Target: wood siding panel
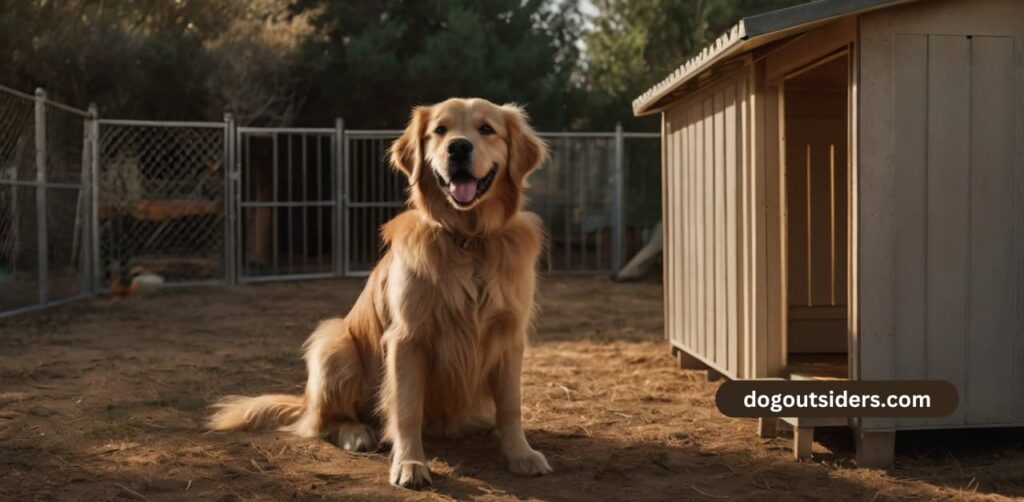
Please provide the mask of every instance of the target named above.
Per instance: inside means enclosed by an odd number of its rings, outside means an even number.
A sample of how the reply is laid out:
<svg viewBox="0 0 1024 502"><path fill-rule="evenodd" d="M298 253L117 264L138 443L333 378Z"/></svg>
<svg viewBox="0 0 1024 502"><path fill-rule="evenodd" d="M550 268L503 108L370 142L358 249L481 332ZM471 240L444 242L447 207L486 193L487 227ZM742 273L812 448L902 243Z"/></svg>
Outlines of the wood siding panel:
<svg viewBox="0 0 1024 502"><path fill-rule="evenodd" d="M754 285L749 270L749 263L751 250L749 209L750 187L750 171L751 167L749 125L749 91L746 78L738 79L737 97L739 101L739 157L738 164L740 191L738 195L739 221L737 242L739 247L738 257L740 274L738 280L741 285L740 294L742 316L740 322L740 333L739 337L740 349L739 373L742 378L750 378L751 344L751 296Z"/></svg>
<svg viewBox="0 0 1024 502"><path fill-rule="evenodd" d="M768 269L768 210L769 142L776 142L775 138L769 136L767 129L774 118L770 113L770 107L777 103L769 103L769 96L773 90L765 87L765 64L763 60L753 65L750 82L751 164L750 216L751 222L751 243L750 266L752 279L751 306L751 358L750 377L755 378L774 376L775 369L769 341L769 289L770 285Z"/></svg>
<svg viewBox="0 0 1024 502"><path fill-rule="evenodd" d="M720 87L713 95L714 125L714 146L715 154L713 167L714 171L714 217L713 222L715 235L714 242L715 325L715 361L722 367L728 367L727 297L728 285L726 273L726 229L725 201L726 197L725 174L726 165L725 160L726 144L724 88Z"/></svg>
<svg viewBox="0 0 1024 502"><path fill-rule="evenodd" d="M766 317L767 325L765 334L767 345L767 376L779 376L785 364L786 358L785 331L786 317L784 301L786 284L785 269L785 235L782 213L785 203L785 188L781 164L783 160L780 143L782 118L779 87L770 86L765 88L764 119L762 126L765 130L764 156L766 237L765 242Z"/></svg>
<svg viewBox="0 0 1024 502"><path fill-rule="evenodd" d="M692 127L689 120L689 110L683 108L680 112L680 120L683 124L679 132L680 151L677 157L684 168L680 170L679 183L683 185L680 191L685 197L679 209L680 216L683 220L683 231L679 237L681 244L686 250L686 255L680 265L684 279L683 288L683 306L684 316L682 320L685 346L692 349L693 345L693 298L696 293L693 286L693 275L689 268L689 263L693 260L692 219L693 192L689 177L693 167L690 157L690 151L689 134Z"/></svg>
<svg viewBox="0 0 1024 502"><path fill-rule="evenodd" d="M696 247L696 233L698 229L696 217L697 213L696 208L698 195L696 188L696 152L694 116L693 110L690 106L686 111L687 121L686 141L687 147L686 155L689 169L687 175L689 200L687 205L688 237L687 245L690 251L687 267L688 279L688 288L690 292L688 325L689 329L689 346L695 349L697 336L699 328L699 303L700 299L699 280L695 271L698 257L698 251Z"/></svg>
<svg viewBox="0 0 1024 502"><path fill-rule="evenodd" d="M891 18L867 16L861 20L860 64L857 103L857 154L859 161L855 174L856 213L854 250L859 254L853 268L856 293L856 357L852 362L851 374L862 380L894 379L894 314L893 310L894 252L894 201L896 197L894 183L894 135L893 110L894 70ZM860 420L861 429L890 430L896 423L890 418L865 418Z"/></svg>
<svg viewBox="0 0 1024 502"><path fill-rule="evenodd" d="M1004 382L1014 371L1013 347L1015 335L1015 278L1011 272L1015 267L1013 234L1015 229L1014 212L1014 185L1008 181L1014 179L1014 109L1007 104L1014 103L1013 39L1006 37L973 37L970 41L970 122L969 237L969 298L966 379L966 398L961 407L966 409L968 424L994 424L1011 422L1013 415L1013 402L1003 394Z"/></svg>
<svg viewBox="0 0 1024 502"><path fill-rule="evenodd" d="M669 317L666 321L673 342L682 344L684 334L680 328L680 323L682 314L676 307L676 298L682 294L679 288L681 284L678 269L678 264L686 250L680 246L677 228L680 214L678 210L679 197L673 197L669 204L670 209L668 217L663 223L663 229L666 234L665 245L665 265L669 288L666 288L665 301L668 308ZM666 154L671 166L666 174L666 180L671 192L675 190L679 173L677 139L679 132L679 124L676 119L677 113L668 119L669 135L666 139Z"/></svg>
<svg viewBox="0 0 1024 502"><path fill-rule="evenodd" d="M717 360L714 336L717 331L715 302L717 298L716 293L717 284L715 274L715 230L714 223L715 219L714 208L715 195L714 186L715 145L714 134L714 116L713 99L709 97L703 102L703 158L701 169L704 176L704 205L703 209L704 241L704 258L702 268L705 278L705 329L703 333L704 347L704 352L712 362Z"/></svg>
<svg viewBox="0 0 1024 502"><path fill-rule="evenodd" d="M743 72L665 111L666 139L664 150L669 171L665 173L666 192L664 221L666 232L666 297L667 307L666 330L679 336L672 343L732 378L743 378L749 375L744 359L749 341L745 336L745 302L753 294L752 287L744 281L742 270L749 255L740 243L746 238L743 212L746 207L744 180L749 159L749 125L747 73Z"/></svg>
<svg viewBox="0 0 1024 502"><path fill-rule="evenodd" d="M725 233L724 237L725 249L725 313L727 321L725 332L726 340L726 367L735 372L738 368L739 343L738 324L741 313L738 308L739 288L743 287L737 280L737 199L739 192L739 186L737 182L737 155L738 151L736 87L734 83L729 83L724 89L725 111L724 115L725 171Z"/></svg>
<svg viewBox="0 0 1024 502"><path fill-rule="evenodd" d="M707 192L705 182L705 130L703 100L695 104L694 112L695 144L695 159L694 163L696 176L695 189L697 193L695 215L696 237L694 244L697 249L697 255L695 275L698 286L698 310L697 314L698 322L695 347L699 354L707 356L705 340L710 322L707 312L710 299L707 293L709 286L706 271L706 248L708 226L706 220L706 199Z"/></svg>
<svg viewBox="0 0 1024 502"><path fill-rule="evenodd" d="M1024 423L1024 366L1024 138L1024 85L1024 35L1015 39L1015 96L1014 100L1015 120L1015 136L1016 140L1014 166L1014 176L1011 182L1015 187L1014 220L1016 224L1014 235L1016 264L1013 273L1016 280L1016 309L1015 324L1012 329L1014 346L1009 348L1015 357L1014 373L1009 385L1011 389L1014 402L1014 415L1016 423Z"/></svg>
<svg viewBox="0 0 1024 502"><path fill-rule="evenodd" d="M860 204L859 267L858 295L860 352L856 358L861 378L888 378L889 371L899 378L932 378L950 380L960 389L961 405L954 417L929 421L899 420L896 427L966 427L1024 424L1024 183L1024 2L1017 0L934 1L908 4L861 16L861 77L859 109ZM894 344L890 347L884 335L888 317L892 318ZM884 252L891 245L895 251L891 267L886 263ZM894 204L892 227L886 223L888 202ZM867 428L884 427L884 421L866 420ZM927 52L926 68L919 65L921 51Z"/></svg>
<svg viewBox="0 0 1024 502"><path fill-rule="evenodd" d="M926 352L928 377L952 382L963 397L966 387L964 361L967 345L968 218L969 205L967 187L969 182L970 68L970 49L968 39L962 36L931 36L929 41L928 72L928 111L927 236L927 327ZM951 417L928 420L930 424L958 424L964 421L964 401Z"/></svg>
<svg viewBox="0 0 1024 502"><path fill-rule="evenodd" d="M898 231L894 233L894 299L901 307L893 310L895 334L894 349L901 359L894 369L896 379L927 379L925 354L926 338L927 206L926 202L928 149L927 138L928 102L928 37L924 35L896 35L894 48L895 136L895 192L901 195L895 199L895 224ZM927 423L925 419L896 418L898 425L917 426Z"/></svg>
<svg viewBox="0 0 1024 502"><path fill-rule="evenodd" d="M691 251L686 244L685 233L686 226L685 215L685 208L688 202L688 197L685 191L685 175L687 167L685 161L685 139L686 127L684 110L680 110L677 119L680 123L675 140L675 155L676 161L679 165L673 185L675 192L680 195L680 200L677 205L677 221L675 225L678 237L676 241L682 252L677 258L675 266L680 296L675 303L681 315L678 328L682 333L682 340L685 345L688 341L688 331L686 325L688 314L687 303L691 294L685 286L691 279L685 271L684 265Z"/></svg>
<svg viewBox="0 0 1024 502"><path fill-rule="evenodd" d="M675 209L675 198L665 201L669 208L663 219L663 226L665 234L665 276L666 280L665 297L665 330L671 342L679 342L680 334L676 326L679 315L672 306L677 284L674 266L681 251L673 240L675 234L672 227L679 216ZM672 186L678 168L674 163L673 140L675 133L672 127L672 122L667 117L666 122L667 136L665 140L665 154L670 166L664 171L665 181L668 186Z"/></svg>
<svg viewBox="0 0 1024 502"><path fill-rule="evenodd" d="M923 35L897 35L895 39L895 80L894 91L896 150L895 191L901 195L894 200L896 225L895 239L894 298L901 308L894 310L896 334L895 349L901 356L901 362L895 369L897 379L922 379L927 377L924 348L926 340L926 288L927 210L926 201L928 146L927 142L928 98L928 37Z"/></svg>

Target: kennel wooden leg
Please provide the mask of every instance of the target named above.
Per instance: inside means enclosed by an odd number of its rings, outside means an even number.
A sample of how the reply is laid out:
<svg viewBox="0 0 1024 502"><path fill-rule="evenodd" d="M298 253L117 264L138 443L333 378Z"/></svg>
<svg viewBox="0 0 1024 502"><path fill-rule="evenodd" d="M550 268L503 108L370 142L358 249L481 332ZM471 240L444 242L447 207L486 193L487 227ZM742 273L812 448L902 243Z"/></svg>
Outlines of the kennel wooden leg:
<svg viewBox="0 0 1024 502"><path fill-rule="evenodd" d="M762 417L758 419L758 435L762 438L771 438L776 436L779 423L778 419L773 417Z"/></svg>
<svg viewBox="0 0 1024 502"><path fill-rule="evenodd" d="M679 367L682 369L702 370L709 368L704 363L684 351L680 349L674 349L675 356Z"/></svg>
<svg viewBox="0 0 1024 502"><path fill-rule="evenodd" d="M793 444L794 458L797 460L807 460L811 458L814 433L814 427L802 426L798 426L793 428Z"/></svg>
<svg viewBox="0 0 1024 502"><path fill-rule="evenodd" d="M895 446L895 431L856 431L856 460L859 467L876 468L887 468L892 466L894 462Z"/></svg>

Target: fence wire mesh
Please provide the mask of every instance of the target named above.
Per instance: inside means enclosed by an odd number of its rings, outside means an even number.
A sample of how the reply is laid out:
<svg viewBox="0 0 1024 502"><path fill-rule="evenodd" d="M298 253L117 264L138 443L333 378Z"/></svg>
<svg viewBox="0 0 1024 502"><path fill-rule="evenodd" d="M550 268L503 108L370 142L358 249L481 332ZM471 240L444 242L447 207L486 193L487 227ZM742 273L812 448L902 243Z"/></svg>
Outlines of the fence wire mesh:
<svg viewBox="0 0 1024 502"><path fill-rule="evenodd" d="M50 301L66 300L83 294L89 286L85 280L89 239L91 230L88 181L91 167L87 158L83 141L86 122L83 116L47 104L46 109L46 131L47 157L46 178L49 185L45 188L47 228L47 257Z"/></svg>
<svg viewBox="0 0 1024 502"><path fill-rule="evenodd" d="M623 157L624 163L623 174L624 192L623 196L624 226L625 233L623 239L624 258L626 262L632 257L651 239L656 226L662 219L661 198L661 139L659 133L626 133L623 143Z"/></svg>
<svg viewBox="0 0 1024 502"><path fill-rule="evenodd" d="M0 311L9 311L39 302L37 237L35 187L13 184L17 181L35 180L34 101L0 90Z"/></svg>
<svg viewBox="0 0 1024 502"><path fill-rule="evenodd" d="M100 226L101 278L107 285L130 281L132 276L144 272L156 273L169 283L205 282L225 279L225 169L224 124L125 123L101 120L99 131L98 213Z"/></svg>
<svg viewBox="0 0 1024 502"><path fill-rule="evenodd" d="M47 100L44 93L35 98L0 86L0 315L43 306L83 296L89 292L88 276L91 256L91 233L89 176L91 167L88 154L86 129L89 118L87 113Z"/></svg>
<svg viewBox="0 0 1024 502"><path fill-rule="evenodd" d="M47 100L44 92L35 97L0 86L0 316L88 295L98 288L130 284L136 274L151 272L171 284L299 278L367 274L382 254L379 227L405 208L407 180L388 166L387 149L401 131L345 131L340 120L334 129L236 129L232 122L160 122L95 119L95 115ZM660 217L660 149L659 134L617 133L540 133L552 149L548 163L532 176L528 208L543 217L550 245L540 267L551 272L608 273L642 246Z"/></svg>
<svg viewBox="0 0 1024 502"><path fill-rule="evenodd" d="M541 268L550 271L581 272L610 271L612 267L615 183L614 137L598 136L546 136L550 151L549 161L531 177L530 199L528 208L540 215L548 232L548 253L542 259Z"/></svg>

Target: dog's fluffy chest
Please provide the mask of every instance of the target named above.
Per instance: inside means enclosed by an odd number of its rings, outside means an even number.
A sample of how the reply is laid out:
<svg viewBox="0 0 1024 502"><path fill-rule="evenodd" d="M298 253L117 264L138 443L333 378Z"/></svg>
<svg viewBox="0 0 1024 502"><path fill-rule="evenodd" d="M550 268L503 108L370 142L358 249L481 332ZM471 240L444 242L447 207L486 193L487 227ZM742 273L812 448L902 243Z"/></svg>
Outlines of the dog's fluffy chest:
<svg viewBox="0 0 1024 502"><path fill-rule="evenodd" d="M432 351L436 367L486 370L504 349L512 344L525 343L526 331L533 314L536 260L539 254L541 238L539 218L531 213L519 213L501 231L484 236L463 238L439 228L425 225L407 212L406 218L397 218L399 224L384 230L391 243L386 290L388 318L399 324L403 335L418 340Z"/></svg>
<svg viewBox="0 0 1024 502"><path fill-rule="evenodd" d="M437 254L445 264L441 270L433 270L425 274L413 267L405 267L401 275L408 277L409 287L402 302L407 305L410 296L414 296L424 308L416 317L423 319L432 318L443 325L452 322L461 325L469 331L477 331L494 318L506 312L526 313L531 308L533 275L532 260L527 264L517 260L508 260L506 243L498 239L478 239L464 241L441 242L444 247ZM522 286L524 281L529 283L527 288ZM399 256L397 261L402 262L403 257Z"/></svg>

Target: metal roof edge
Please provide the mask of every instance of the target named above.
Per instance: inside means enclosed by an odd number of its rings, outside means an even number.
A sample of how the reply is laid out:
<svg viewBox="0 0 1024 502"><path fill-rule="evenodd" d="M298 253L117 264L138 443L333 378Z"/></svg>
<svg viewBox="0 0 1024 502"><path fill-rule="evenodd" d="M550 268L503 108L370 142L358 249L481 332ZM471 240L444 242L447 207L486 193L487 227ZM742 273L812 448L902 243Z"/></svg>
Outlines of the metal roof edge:
<svg viewBox="0 0 1024 502"><path fill-rule="evenodd" d="M759 37L814 24L899 4L912 2L918 0L818 0L811 2L744 18L700 53L687 61L666 77L632 101L632 106L635 117L658 111L651 107L665 96L718 62L744 48L748 42Z"/></svg>
<svg viewBox="0 0 1024 502"><path fill-rule="evenodd" d="M740 21L711 44L707 46L696 56L690 59L661 81L653 86L633 101L634 114L638 116L647 113L646 108L651 104L656 102L666 94L720 60L725 56L734 52L747 38L744 20Z"/></svg>
<svg viewBox="0 0 1024 502"><path fill-rule="evenodd" d="M819 0L772 11L744 18L750 36L756 36L815 22L866 11L896 3L900 3L900 0Z"/></svg>

